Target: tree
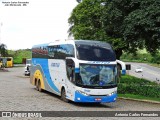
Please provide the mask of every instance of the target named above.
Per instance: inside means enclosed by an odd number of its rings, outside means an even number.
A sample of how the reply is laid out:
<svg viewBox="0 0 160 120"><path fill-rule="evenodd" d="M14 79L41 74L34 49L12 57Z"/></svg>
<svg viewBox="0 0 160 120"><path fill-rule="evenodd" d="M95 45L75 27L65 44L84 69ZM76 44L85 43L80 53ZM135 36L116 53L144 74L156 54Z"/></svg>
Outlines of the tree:
<svg viewBox="0 0 160 120"><path fill-rule="evenodd" d="M83 1L81 0L75 0L79 3L81 3Z"/></svg>
<svg viewBox="0 0 160 120"><path fill-rule="evenodd" d="M83 0L72 12L72 13L68 21L70 24L69 35L73 35L75 39L88 39L105 41L111 43L115 51L116 51L117 59L119 59L122 54L122 51L126 51L128 52L135 53L139 49L146 48L149 52L154 53L160 48L160 1L158 0Z"/></svg>
<svg viewBox="0 0 160 120"><path fill-rule="evenodd" d="M133 11L130 12L125 18L123 22L122 29L123 37L127 42L130 47L130 49L141 48L146 48L151 54L155 54L160 48L160 1L158 0L140 0L136 3L138 4L138 8Z"/></svg>
<svg viewBox="0 0 160 120"><path fill-rule="evenodd" d="M4 44L0 44L0 52L1 56L5 57L8 53L7 52L7 46Z"/></svg>
<svg viewBox="0 0 160 120"><path fill-rule="evenodd" d="M109 29L110 26L109 25L107 26L108 23L107 22L108 20L106 19L109 14L109 13L105 12L109 9L106 7L106 3L108 4L106 0L84 0L79 4L78 4L76 8L72 11L71 17L69 19L70 27L69 31L69 35L73 35L75 39L82 39L86 40L89 39L94 40L98 40L108 42L111 44L116 52L116 55L118 59L119 59L122 53L122 51L125 47L125 43L122 41L120 37L115 36L115 37L108 34L107 33L107 28Z"/></svg>

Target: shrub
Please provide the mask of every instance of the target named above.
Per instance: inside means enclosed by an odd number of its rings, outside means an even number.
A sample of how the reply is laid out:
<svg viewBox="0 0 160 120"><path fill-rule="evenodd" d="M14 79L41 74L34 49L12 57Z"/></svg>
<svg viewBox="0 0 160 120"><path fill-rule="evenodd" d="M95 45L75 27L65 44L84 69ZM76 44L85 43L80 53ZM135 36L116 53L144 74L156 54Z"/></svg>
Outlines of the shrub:
<svg viewBox="0 0 160 120"><path fill-rule="evenodd" d="M160 87L157 83L148 81L149 80L141 79L127 75L126 76L122 76L121 83L118 84L118 93L123 94L131 94L144 96L149 97L160 98Z"/></svg>

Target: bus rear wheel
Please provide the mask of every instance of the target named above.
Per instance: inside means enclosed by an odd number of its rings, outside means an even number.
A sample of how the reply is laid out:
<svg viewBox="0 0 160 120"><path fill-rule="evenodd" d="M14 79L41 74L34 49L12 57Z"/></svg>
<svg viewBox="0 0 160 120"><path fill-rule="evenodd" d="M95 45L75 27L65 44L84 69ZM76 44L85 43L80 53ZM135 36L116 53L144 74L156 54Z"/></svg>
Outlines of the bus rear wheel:
<svg viewBox="0 0 160 120"><path fill-rule="evenodd" d="M36 90L40 92L42 92L41 84L40 80L37 80L36 83Z"/></svg>
<svg viewBox="0 0 160 120"><path fill-rule="evenodd" d="M63 101L68 103L69 101L66 97L66 93L64 87L61 92L61 98Z"/></svg>
<svg viewBox="0 0 160 120"><path fill-rule="evenodd" d="M38 84L38 88L39 92L42 92L41 83L39 79Z"/></svg>
<svg viewBox="0 0 160 120"><path fill-rule="evenodd" d="M36 90L39 91L38 85L38 81L37 79L35 83L36 87Z"/></svg>

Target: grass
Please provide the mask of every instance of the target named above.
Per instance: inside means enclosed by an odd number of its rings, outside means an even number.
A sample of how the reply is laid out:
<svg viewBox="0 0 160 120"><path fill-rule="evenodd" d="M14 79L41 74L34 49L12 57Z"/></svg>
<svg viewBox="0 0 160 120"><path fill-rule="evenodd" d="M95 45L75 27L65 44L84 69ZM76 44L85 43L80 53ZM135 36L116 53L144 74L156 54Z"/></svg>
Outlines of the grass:
<svg viewBox="0 0 160 120"><path fill-rule="evenodd" d="M140 84L144 85L142 84L149 85L157 85L157 83L156 82L152 82L148 80L139 78L133 76L127 75L125 75L121 77L120 83L131 84Z"/></svg>
<svg viewBox="0 0 160 120"><path fill-rule="evenodd" d="M156 101L160 102L160 98L154 98L142 96L138 95L128 94L118 94L118 97L121 97L134 99L143 100Z"/></svg>
<svg viewBox="0 0 160 120"><path fill-rule="evenodd" d="M131 60L123 59L123 62L128 62L141 63L145 63L151 66L160 68L160 64L152 63L147 61L135 60Z"/></svg>
<svg viewBox="0 0 160 120"><path fill-rule="evenodd" d="M144 50L139 50L135 53L137 54L128 53L124 52L120 58L122 61L127 62L135 62L142 63L146 63L153 66L158 67L160 67L159 63L160 65L160 51L155 54L154 55L146 51L146 49L142 49Z"/></svg>
<svg viewBox="0 0 160 120"><path fill-rule="evenodd" d="M118 85L118 97L130 98L132 99L145 100L156 101L160 102L159 93L160 88L159 84L155 83L157 82L152 82L145 79L136 78L136 77L128 75L124 75L126 76L122 76L119 84Z"/></svg>

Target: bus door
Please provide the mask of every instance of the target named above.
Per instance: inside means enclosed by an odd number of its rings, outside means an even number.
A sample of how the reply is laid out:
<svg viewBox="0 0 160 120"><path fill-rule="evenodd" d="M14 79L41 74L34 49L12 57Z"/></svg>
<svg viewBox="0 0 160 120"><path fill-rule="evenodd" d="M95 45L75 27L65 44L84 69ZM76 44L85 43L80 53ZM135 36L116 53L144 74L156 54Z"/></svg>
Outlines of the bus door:
<svg viewBox="0 0 160 120"><path fill-rule="evenodd" d="M54 59L50 59L48 60L49 64L48 62L49 66L49 72L50 74L47 73L48 72L44 73L47 75L48 74L48 77L50 75L51 79L51 80L59 91L64 84L65 84L66 74L66 68L65 70L66 66L65 61L63 60ZM47 69L47 67L44 68Z"/></svg>
<svg viewBox="0 0 160 120"><path fill-rule="evenodd" d="M74 88L76 87L74 87L76 83L75 80L75 64L73 60L71 59L66 59L66 65L67 77L65 82L66 84L67 92L67 96L71 99L73 99L74 95L74 91L75 89Z"/></svg>

